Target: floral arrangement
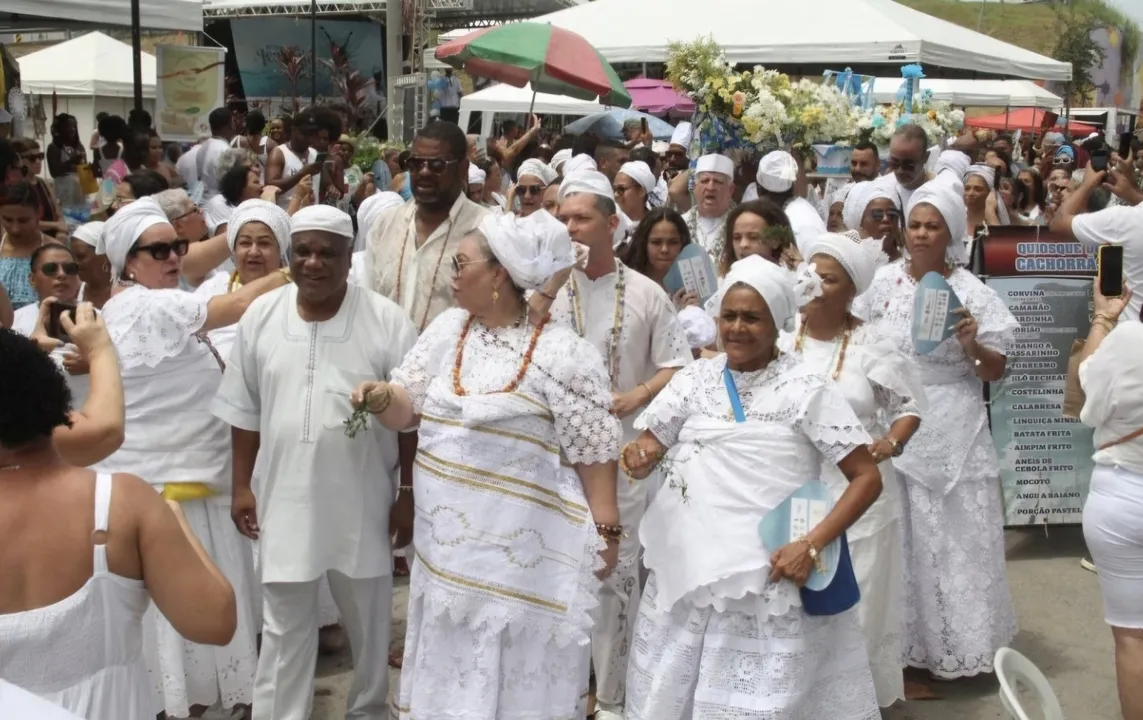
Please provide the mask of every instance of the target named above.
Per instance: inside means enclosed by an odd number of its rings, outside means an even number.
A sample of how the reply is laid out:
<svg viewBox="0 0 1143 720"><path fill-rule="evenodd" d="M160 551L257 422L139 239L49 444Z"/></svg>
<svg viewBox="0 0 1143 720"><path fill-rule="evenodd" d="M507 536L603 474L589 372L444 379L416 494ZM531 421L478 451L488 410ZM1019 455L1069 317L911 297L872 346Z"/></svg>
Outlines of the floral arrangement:
<svg viewBox="0 0 1143 720"><path fill-rule="evenodd" d="M689 95L696 103L696 128L700 149L749 149L765 150L788 147L806 148L813 144L851 137L855 134L857 116L847 95L835 87L806 79L794 81L788 75L758 66L743 72L736 72L726 59L721 47L710 37L688 42L674 42L669 45L666 67L666 76L677 89Z"/></svg>
<svg viewBox="0 0 1143 720"><path fill-rule="evenodd" d="M953 109L949 103L934 100L930 90L916 92L919 81L925 77L920 65L908 65L901 68L903 82L896 103L859 112L855 137L858 140L868 140L880 145L887 145L896 129L907 124L916 124L923 128L934 142L957 134L964 126L964 111Z"/></svg>

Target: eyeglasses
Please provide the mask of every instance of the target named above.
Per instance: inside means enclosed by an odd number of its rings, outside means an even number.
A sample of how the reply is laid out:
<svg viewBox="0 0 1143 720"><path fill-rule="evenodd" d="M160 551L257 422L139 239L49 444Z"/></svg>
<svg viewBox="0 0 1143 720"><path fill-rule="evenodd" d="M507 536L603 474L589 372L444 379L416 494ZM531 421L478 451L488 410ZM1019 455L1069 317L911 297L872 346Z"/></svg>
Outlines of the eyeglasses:
<svg viewBox="0 0 1143 720"><path fill-rule="evenodd" d="M489 261L486 259L461 261L458 256L453 256L451 259L451 265L454 276L459 275L463 266L470 264L484 263Z"/></svg>
<svg viewBox="0 0 1143 720"><path fill-rule="evenodd" d="M634 191L634 186L619 185L615 185L613 189L616 195L623 195L629 191Z"/></svg>
<svg viewBox="0 0 1143 720"><path fill-rule="evenodd" d="M459 160L453 159L414 157L408 158L406 165L409 171L415 174L422 172L426 167L431 174L440 175L450 166L459 162Z"/></svg>
<svg viewBox="0 0 1143 720"><path fill-rule="evenodd" d="M63 274L70 276L78 275L80 269L78 264L74 262L45 262L40 267L40 271L46 276L56 276L62 270Z"/></svg>
<svg viewBox="0 0 1143 720"><path fill-rule="evenodd" d="M886 218L893 222L898 222L901 218L901 213L894 209L874 209L870 211L872 220L875 222L883 222Z"/></svg>
<svg viewBox="0 0 1143 720"><path fill-rule="evenodd" d="M890 169L900 169L907 172L911 172L916 170L920 162L914 160L902 159L890 156L887 162L887 167Z"/></svg>
<svg viewBox="0 0 1143 720"><path fill-rule="evenodd" d="M150 245L133 248L131 254L137 254L141 252L147 252L157 261L164 261L168 259L173 251L176 256L181 257L186 255L189 249L189 241L185 239L181 239L171 242L164 242L154 243Z"/></svg>
<svg viewBox="0 0 1143 720"><path fill-rule="evenodd" d="M543 186L535 185L519 185L517 188L517 193L521 195L531 196L534 195L540 195L547 189Z"/></svg>
<svg viewBox="0 0 1143 720"><path fill-rule="evenodd" d="M23 156L24 159L30 162L42 161L45 157L45 153L39 152L41 153L29 154Z"/></svg>

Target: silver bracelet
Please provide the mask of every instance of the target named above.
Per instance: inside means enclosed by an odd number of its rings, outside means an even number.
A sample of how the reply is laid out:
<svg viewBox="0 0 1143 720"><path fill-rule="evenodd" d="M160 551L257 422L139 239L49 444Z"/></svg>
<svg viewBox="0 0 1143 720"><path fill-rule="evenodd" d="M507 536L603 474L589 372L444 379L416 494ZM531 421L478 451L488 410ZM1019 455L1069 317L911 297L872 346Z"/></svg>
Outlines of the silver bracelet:
<svg viewBox="0 0 1143 720"><path fill-rule="evenodd" d="M415 488L411 485L400 485L398 488L398 495L402 492L412 492Z"/></svg>

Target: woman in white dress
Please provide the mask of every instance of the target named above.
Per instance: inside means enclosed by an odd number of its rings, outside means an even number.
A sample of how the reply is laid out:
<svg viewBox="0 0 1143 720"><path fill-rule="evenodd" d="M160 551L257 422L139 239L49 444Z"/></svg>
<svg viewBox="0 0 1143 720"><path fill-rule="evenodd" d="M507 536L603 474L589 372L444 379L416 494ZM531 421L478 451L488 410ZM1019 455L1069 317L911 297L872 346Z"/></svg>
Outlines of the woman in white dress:
<svg viewBox="0 0 1143 720"><path fill-rule="evenodd" d="M862 594L857 613L865 636L879 706L886 707L906 698L902 672L904 653L904 577L900 495L890 458L900 454L918 428L925 402L918 365L893 343L880 340L868 327L849 313L852 301L870 287L878 267L886 261L880 238L863 240L853 231L843 234L826 234L807 243L808 263L802 271L820 294L803 307L797 332L783 335L779 346L786 352L798 351L812 371L833 378L874 441L868 448L879 465L883 483L881 496L846 532L854 570ZM822 465L822 476L838 498L848 485L836 467L827 462Z"/></svg>
<svg viewBox="0 0 1143 720"><path fill-rule="evenodd" d="M461 242L453 260L455 297L460 307L443 313L428 327L389 383L367 383L354 393L355 405L365 404L387 428L402 429L420 424L414 491L417 519L404 660L397 706L400 719L462 717L471 720L552 720L584 717L590 664L588 643L601 575L615 567L621 535L615 483L620 424L610 411L613 402L600 353L569 328L546 321L530 323L523 290L541 288L551 275L572 265L574 254L566 228L544 211L520 220L512 215L491 216Z"/></svg>
<svg viewBox="0 0 1143 720"><path fill-rule="evenodd" d="M928 405L924 423L902 454L893 460L904 503L908 665L928 671L935 678L950 679L991 672L994 653L1016 635L1016 620L1006 577L998 457L990 434L982 384L999 380L1005 373L1008 349L1018 324L998 295L961 266L968 261L965 240L967 229L961 173L949 168L913 193L907 208L906 248L908 257L879 269L871 289L857 299L852 312L866 321L875 336L889 340L919 363ZM931 271L943 275L963 305L954 334L927 355L915 354L912 336L914 300L920 278Z"/></svg>
<svg viewBox="0 0 1143 720"><path fill-rule="evenodd" d="M622 463L634 478L645 477L665 454L662 484L638 531L650 574L636 620L632 659L627 670L627 720L705 720L756 717L772 720L876 720L880 717L857 614L853 609L829 617L806 614L798 588L804 585L820 551L843 534L878 497L881 478L868 448L871 439L839 390L823 375L812 371L797 354L781 354L776 346L779 329L790 329L798 308L789 272L757 255L735 263L720 296L719 330L726 354L694 362L677 373L636 421L643 434L623 449ZM822 461L837 465L850 484L823 520L795 541L774 550L763 546L758 536L759 521L809 480L819 476Z"/></svg>
<svg viewBox="0 0 1143 720"><path fill-rule="evenodd" d="M143 197L120 209L103 228L106 253L116 279L128 285L118 290L103 308L103 316L120 358L126 406L126 437L120 450L95 467L102 472L127 472L143 477L168 499L180 502L191 528L241 598L249 598L254 578L250 545L239 534L230 517L231 452L229 428L210 413L210 403L221 381L223 361L205 333L235 323L256 297L290 282L286 273L273 273L233 292L208 298L178 289L182 259L189 243L180 239L155 199ZM199 716L219 700L226 709L251 703L256 658L254 620L249 602L238 603L238 628L231 643L218 649L185 641L162 614L152 609L147 616L144 652L164 709L172 717Z"/></svg>

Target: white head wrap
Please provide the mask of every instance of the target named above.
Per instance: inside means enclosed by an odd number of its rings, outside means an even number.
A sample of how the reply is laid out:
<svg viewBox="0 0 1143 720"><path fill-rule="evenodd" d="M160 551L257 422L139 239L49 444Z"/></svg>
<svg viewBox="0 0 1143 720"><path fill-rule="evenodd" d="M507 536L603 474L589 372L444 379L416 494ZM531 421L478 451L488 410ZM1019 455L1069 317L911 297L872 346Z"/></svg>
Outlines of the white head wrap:
<svg viewBox="0 0 1143 720"><path fill-rule="evenodd" d="M170 224L165 213L156 201L149 196L134 201L120 208L104 225L103 239L105 246L105 252L111 264L113 276L119 276L124 269L128 253L144 231L155 225Z"/></svg>
<svg viewBox="0 0 1143 720"><path fill-rule="evenodd" d="M894 188L883 182L877 181L863 181L852 185L844 203L843 212L843 218L847 229L855 231L859 230L866 209L871 202L878 199L889 199L900 210L899 204L900 200Z"/></svg>
<svg viewBox="0 0 1143 720"><path fill-rule="evenodd" d="M850 230L843 234L827 233L819 236L810 241L806 250L806 257L811 263L813 269L812 256L820 254L828 255L838 261L849 275L854 284L859 295L865 292L871 285L877 270L888 261L888 257L883 253L881 240L872 238L863 240L856 231Z"/></svg>
<svg viewBox="0 0 1143 720"><path fill-rule="evenodd" d="M259 222L265 224L270 229L278 243L280 253L280 257L283 261L287 258L290 245L291 225L291 219L284 210L274 203L258 199L252 199L243 202L234 210L230 218L227 229L227 238L232 254L235 250L238 234L243 226L250 222Z"/></svg>
<svg viewBox="0 0 1143 720"><path fill-rule="evenodd" d="M539 210L522 219L513 214L492 214L485 217L478 227L479 232L485 237L494 256L507 271L515 284L520 288L533 290L540 289L553 274L574 264L575 252L565 225L545 211Z"/></svg>
<svg viewBox="0 0 1143 720"><path fill-rule="evenodd" d="M974 164L969 167L964 175L964 181L967 181L968 177L975 175L984 180L989 191L995 189L996 176L996 172L994 168L985 164Z"/></svg>
<svg viewBox="0 0 1143 720"><path fill-rule="evenodd" d="M545 186L550 184L555 181L557 175L556 171L538 159L532 158L523 162L519 167L517 173L517 180L521 179L526 175L538 178Z"/></svg>
<svg viewBox="0 0 1143 720"><path fill-rule="evenodd" d="M734 162L729 157L719 154L713 153L702 156L697 160L695 170L696 174L706 172L714 172L722 174L733 180L734 174Z"/></svg>
<svg viewBox="0 0 1143 720"><path fill-rule="evenodd" d="M745 284L759 293L766 302L777 329L792 331L799 304L795 291L793 275L790 271L758 255L752 255L735 262L725 277L714 306L715 312L719 311L726 294L737 284Z"/></svg>
<svg viewBox="0 0 1143 720"><path fill-rule="evenodd" d="M352 241L355 237L353 229L352 220L348 214L332 206L321 204L304 207L296 212L290 219L290 231L291 235L307 231L318 231L330 233L340 236Z"/></svg>
<svg viewBox="0 0 1143 720"><path fill-rule="evenodd" d="M679 146L685 149L689 149L692 140L693 132L692 124L689 122L681 122L675 127L669 144Z"/></svg>
<svg viewBox="0 0 1143 720"><path fill-rule="evenodd" d="M469 185L483 185L486 180L486 172L470 162L468 170L468 176L467 180Z"/></svg>
<svg viewBox="0 0 1143 720"><path fill-rule="evenodd" d="M912 195L907 206L906 217L910 217L914 209L921 204L929 204L936 208L943 218L949 230L950 238L946 251L946 256L952 263L962 266L968 263L966 243L968 230L967 225L967 210L963 199L964 189L963 184L958 176L949 172L945 172L921 186Z"/></svg>
<svg viewBox="0 0 1143 720"><path fill-rule="evenodd" d="M102 236L105 223L101 221L92 221L79 226L71 235L72 238L77 239L93 248L100 248L102 244Z"/></svg>
<svg viewBox="0 0 1143 720"><path fill-rule="evenodd" d="M696 306L687 306L678 312L678 321L683 328L689 345L693 348L705 348L713 344L717 338L717 325L708 313Z"/></svg>
<svg viewBox="0 0 1143 720"><path fill-rule="evenodd" d="M561 168L566 162L572 158L572 150L566 148L556 152L553 157L550 166L557 174L561 172Z"/></svg>
<svg viewBox="0 0 1143 720"><path fill-rule="evenodd" d="M657 156L664 156L669 149L670 143L663 141L653 141L651 149Z"/></svg>
<svg viewBox="0 0 1143 720"><path fill-rule="evenodd" d="M941 152L935 166L934 175L939 175L944 172L950 172L955 175L958 179L962 179L972 163L968 155L960 151L954 150L946 150Z"/></svg>
<svg viewBox="0 0 1143 720"><path fill-rule="evenodd" d="M593 158L587 154L580 154L568 159L563 166L563 172L564 178L579 171L587 170L598 171L598 167Z"/></svg>
<svg viewBox="0 0 1143 720"><path fill-rule="evenodd" d="M397 193L389 191L378 191L364 200L358 208L356 215L358 228L356 237L355 250L359 251L365 249L369 232L379 216L384 210L404 204L404 199Z"/></svg>
<svg viewBox="0 0 1143 720"><path fill-rule="evenodd" d="M854 182L849 182L833 190L833 191L826 194L824 201L819 209L822 219L828 222L829 213L833 205L839 203L844 203L846 198L854 186Z"/></svg>
<svg viewBox="0 0 1143 720"><path fill-rule="evenodd" d="M604 174L594 170L579 170L581 171L566 174L560 186L558 198L561 203L568 195L583 193L588 193L606 197L614 201L614 193L611 183Z"/></svg>
<svg viewBox="0 0 1143 720"><path fill-rule="evenodd" d="M655 188L657 184L657 180L647 164L642 161L630 161L622 165L618 172L626 175L640 185L649 195Z"/></svg>
<svg viewBox="0 0 1143 720"><path fill-rule="evenodd" d="M756 175L756 179L760 187L768 192L782 193L791 189L796 181L798 174L798 166L794 157L785 151L777 150L769 153L761 158Z"/></svg>

